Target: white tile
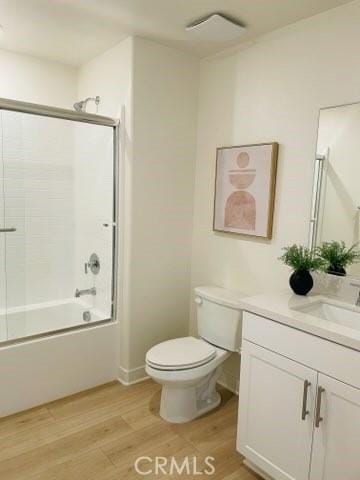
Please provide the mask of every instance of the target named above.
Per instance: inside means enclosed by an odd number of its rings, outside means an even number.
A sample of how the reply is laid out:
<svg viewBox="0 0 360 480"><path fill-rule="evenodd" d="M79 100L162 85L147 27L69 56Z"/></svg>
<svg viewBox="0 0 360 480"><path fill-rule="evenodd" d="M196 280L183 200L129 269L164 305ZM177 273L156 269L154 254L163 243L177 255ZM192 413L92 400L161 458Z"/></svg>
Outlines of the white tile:
<svg viewBox="0 0 360 480"><path fill-rule="evenodd" d="M87 288L96 284L98 291L98 296L90 301L97 309L109 312L111 303L112 241L111 229L104 230L103 223L111 223L113 203L112 196L112 130L108 128L62 121L7 112L3 116L5 123L3 144L5 204L0 194L0 211L6 209L6 222L17 227L17 232L6 237L7 248L5 260L0 242L0 293L4 282L1 277L1 263L7 262L7 299L9 307L57 300L72 297L76 288ZM99 253L101 264L100 274L96 277L84 274L84 264L93 252ZM0 296L0 308L3 301Z"/></svg>

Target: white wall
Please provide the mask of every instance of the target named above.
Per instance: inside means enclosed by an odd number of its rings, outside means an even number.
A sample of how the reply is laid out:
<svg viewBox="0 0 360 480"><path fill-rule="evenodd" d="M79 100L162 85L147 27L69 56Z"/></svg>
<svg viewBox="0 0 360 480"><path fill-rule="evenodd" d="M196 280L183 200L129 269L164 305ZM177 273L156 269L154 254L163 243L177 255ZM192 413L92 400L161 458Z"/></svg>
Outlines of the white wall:
<svg viewBox="0 0 360 480"><path fill-rule="evenodd" d="M188 54L139 38L134 38L133 94L133 139L131 241L130 261L131 265L130 275L131 281L128 297L128 311L130 338L130 376L142 375L146 351L155 344L166 339L188 335L191 240L193 201L193 186L195 155L198 81L198 61Z"/></svg>
<svg viewBox="0 0 360 480"><path fill-rule="evenodd" d="M261 39L253 46L245 50L203 61L201 66L198 137L195 190L195 203L192 260L192 287L203 284L213 284L240 290L247 294L287 287L288 271L278 260L282 247L294 242L307 243L307 237L319 108L360 100L360 69L358 47L360 40L360 2L357 1L300 22ZM236 145L276 141L280 144L274 221L273 241L268 241L212 232L212 222L216 147L223 145ZM238 361L235 357L227 367L228 381L234 384L238 376ZM195 326L193 309L191 325L193 330Z"/></svg>
<svg viewBox="0 0 360 480"><path fill-rule="evenodd" d="M77 69L73 67L66 65L41 59L31 56L9 52L4 50L0 50L0 97L67 108L71 108L77 97Z"/></svg>
<svg viewBox="0 0 360 480"><path fill-rule="evenodd" d="M81 99L88 97L100 96L101 100L99 107L98 113L102 115L109 116L113 118L120 118L122 114L122 109L125 104L129 121L131 117L131 94L133 42L133 39L129 37L114 47L81 66L79 70L78 85L78 98ZM87 112L96 113L95 105L89 102Z"/></svg>

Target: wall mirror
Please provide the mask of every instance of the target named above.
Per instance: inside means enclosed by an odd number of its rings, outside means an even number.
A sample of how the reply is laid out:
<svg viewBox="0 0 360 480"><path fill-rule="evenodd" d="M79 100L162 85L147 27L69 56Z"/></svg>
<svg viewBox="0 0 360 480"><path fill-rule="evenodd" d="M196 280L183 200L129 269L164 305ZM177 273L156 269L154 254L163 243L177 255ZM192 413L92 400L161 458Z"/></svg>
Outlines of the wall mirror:
<svg viewBox="0 0 360 480"><path fill-rule="evenodd" d="M360 242L360 106L360 102L347 105L321 109L319 119L318 136L314 174L314 182L312 208L310 223L310 247L314 248L324 242L337 241L344 241L347 247ZM346 268L346 274L360 276L360 263L356 263Z"/></svg>

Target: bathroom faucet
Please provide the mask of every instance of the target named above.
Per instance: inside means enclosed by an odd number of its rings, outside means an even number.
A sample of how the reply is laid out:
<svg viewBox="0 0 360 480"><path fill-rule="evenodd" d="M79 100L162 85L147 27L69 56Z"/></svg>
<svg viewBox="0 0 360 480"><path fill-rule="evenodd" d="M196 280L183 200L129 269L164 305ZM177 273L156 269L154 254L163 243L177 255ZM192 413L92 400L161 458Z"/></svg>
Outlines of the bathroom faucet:
<svg viewBox="0 0 360 480"><path fill-rule="evenodd" d="M80 290L77 288L75 292L75 297L78 298L84 295L91 295L95 296L97 292L95 287L93 287L89 289Z"/></svg>

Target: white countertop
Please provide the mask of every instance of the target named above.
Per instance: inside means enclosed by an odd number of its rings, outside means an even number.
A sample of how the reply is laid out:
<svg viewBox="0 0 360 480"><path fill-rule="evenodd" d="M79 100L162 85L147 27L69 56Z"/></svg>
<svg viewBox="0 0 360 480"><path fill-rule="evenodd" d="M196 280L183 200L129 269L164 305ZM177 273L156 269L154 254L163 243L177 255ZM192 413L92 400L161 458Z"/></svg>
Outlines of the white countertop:
<svg viewBox="0 0 360 480"><path fill-rule="evenodd" d="M277 322L353 349L360 351L360 308L327 296L314 294L306 296L300 296L293 294L289 289L279 292L263 294L240 299L243 310L265 317ZM340 325L294 309L307 305L318 301L326 301L334 305L359 313L359 330Z"/></svg>

